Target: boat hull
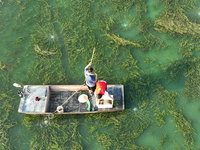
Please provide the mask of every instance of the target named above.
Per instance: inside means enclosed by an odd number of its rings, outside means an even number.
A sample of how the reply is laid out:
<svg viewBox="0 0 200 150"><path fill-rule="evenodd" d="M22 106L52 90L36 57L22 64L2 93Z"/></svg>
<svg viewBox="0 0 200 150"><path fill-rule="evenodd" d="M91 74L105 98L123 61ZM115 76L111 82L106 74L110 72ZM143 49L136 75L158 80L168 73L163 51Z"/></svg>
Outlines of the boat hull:
<svg viewBox="0 0 200 150"><path fill-rule="evenodd" d="M108 93L114 97L114 101L113 102L106 100L105 99L105 104L100 104L100 103L96 101L95 96L90 96L87 86L81 85L27 85L23 87L23 96L20 101L18 112L20 113L33 114L50 114L54 113L59 114L78 114L99 113L108 112L121 111L125 109L124 100L124 86L122 85L108 85L107 88ZM88 96L88 103L81 103L78 101L78 97L82 94L87 94ZM62 105L64 109L64 111L60 113L58 112L60 111L56 111L57 107ZM111 103L106 103L106 102L110 102ZM38 97L38 101L36 97Z"/></svg>

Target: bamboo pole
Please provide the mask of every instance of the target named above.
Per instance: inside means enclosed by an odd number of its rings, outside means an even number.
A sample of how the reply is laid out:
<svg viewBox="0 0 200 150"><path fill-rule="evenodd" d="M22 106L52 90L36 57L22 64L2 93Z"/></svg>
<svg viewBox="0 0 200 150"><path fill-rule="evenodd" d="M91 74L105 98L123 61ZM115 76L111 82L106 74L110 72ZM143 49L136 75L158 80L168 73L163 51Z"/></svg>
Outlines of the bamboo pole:
<svg viewBox="0 0 200 150"><path fill-rule="evenodd" d="M92 56L91 60L91 64L92 63L95 50L95 47L94 47ZM86 77L84 80L84 84L86 81Z"/></svg>
<svg viewBox="0 0 200 150"><path fill-rule="evenodd" d="M94 47L92 56L91 60L91 64L92 62L95 50L95 47Z"/></svg>

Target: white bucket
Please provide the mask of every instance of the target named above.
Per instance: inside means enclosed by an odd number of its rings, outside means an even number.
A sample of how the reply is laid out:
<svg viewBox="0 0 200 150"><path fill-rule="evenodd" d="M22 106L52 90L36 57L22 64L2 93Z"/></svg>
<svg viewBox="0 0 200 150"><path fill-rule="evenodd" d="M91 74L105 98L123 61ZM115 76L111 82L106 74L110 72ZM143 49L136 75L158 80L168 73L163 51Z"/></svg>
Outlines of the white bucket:
<svg viewBox="0 0 200 150"><path fill-rule="evenodd" d="M59 113L63 113L64 112L64 108L62 106L58 106L57 109L58 114Z"/></svg>
<svg viewBox="0 0 200 150"><path fill-rule="evenodd" d="M78 97L78 101L81 103L84 103L88 100L88 96L86 94L82 94Z"/></svg>

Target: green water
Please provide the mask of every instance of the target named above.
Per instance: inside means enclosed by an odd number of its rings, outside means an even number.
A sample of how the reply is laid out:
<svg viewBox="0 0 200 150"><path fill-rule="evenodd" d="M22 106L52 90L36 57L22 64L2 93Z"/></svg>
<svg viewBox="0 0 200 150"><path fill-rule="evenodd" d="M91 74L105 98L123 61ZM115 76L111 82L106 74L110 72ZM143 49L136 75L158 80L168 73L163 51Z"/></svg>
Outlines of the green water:
<svg viewBox="0 0 200 150"><path fill-rule="evenodd" d="M0 111L0 149L11 149L15 150L40 149L75 149L93 150L116 149L124 150L131 149L150 149L154 150L161 149L165 150L190 149L194 150L200 149L199 115L200 111L199 95L200 73L200 39L200 17L199 2L195 0L139 0L135 1L85 0L6 0L0 0L0 70L1 88L0 97L1 104ZM64 84L83 84L84 78L83 72L84 68L90 61L94 46L96 49L92 66L97 74L99 80L104 80L111 84L123 84L125 89L125 110L121 112L80 115L56 115L50 121L47 116L18 114L19 99L16 88L11 85L16 82L22 85L35 84L51 85Z"/></svg>

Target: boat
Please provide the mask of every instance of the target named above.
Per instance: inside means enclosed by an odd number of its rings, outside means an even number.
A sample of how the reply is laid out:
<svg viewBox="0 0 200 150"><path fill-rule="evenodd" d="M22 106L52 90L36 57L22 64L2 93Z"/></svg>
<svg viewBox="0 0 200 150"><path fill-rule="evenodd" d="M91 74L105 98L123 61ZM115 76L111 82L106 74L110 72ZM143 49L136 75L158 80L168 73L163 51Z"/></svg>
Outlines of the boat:
<svg viewBox="0 0 200 150"><path fill-rule="evenodd" d="M81 85L25 85L20 93L19 89L17 94L21 97L18 111L19 113L34 114L78 114L97 113L108 112L121 111L125 109L124 98L124 85L107 85L107 90L110 95L114 97L114 101L106 97L97 101L96 100L94 95L90 95L87 86ZM14 83L13 85L19 88L21 86Z"/></svg>

